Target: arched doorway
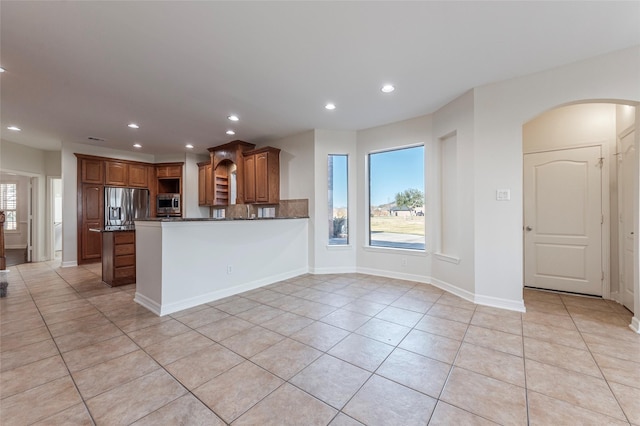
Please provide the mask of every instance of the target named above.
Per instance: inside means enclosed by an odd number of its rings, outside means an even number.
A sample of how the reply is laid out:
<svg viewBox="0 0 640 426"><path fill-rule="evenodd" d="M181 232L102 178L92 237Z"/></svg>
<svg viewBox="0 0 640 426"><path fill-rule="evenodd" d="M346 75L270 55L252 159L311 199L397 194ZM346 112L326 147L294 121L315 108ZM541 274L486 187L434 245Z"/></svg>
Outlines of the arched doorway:
<svg viewBox="0 0 640 426"><path fill-rule="evenodd" d="M634 294L637 290L637 209L638 199L635 106L595 102L562 106L546 112L524 124L523 128L524 212L524 286L595 295L618 301L634 312Z"/></svg>

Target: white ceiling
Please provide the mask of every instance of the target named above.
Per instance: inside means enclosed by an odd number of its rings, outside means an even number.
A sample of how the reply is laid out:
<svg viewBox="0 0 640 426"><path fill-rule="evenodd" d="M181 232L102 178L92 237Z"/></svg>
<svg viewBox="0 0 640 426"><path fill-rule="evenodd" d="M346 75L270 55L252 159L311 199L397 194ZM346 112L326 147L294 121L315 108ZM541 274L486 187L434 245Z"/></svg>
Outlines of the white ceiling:
<svg viewBox="0 0 640 426"><path fill-rule="evenodd" d="M132 143L140 142L144 153L165 154L185 152L185 143L195 144L197 153L236 138L259 144L312 128L357 130L430 113L473 87L559 66L586 58L640 44L640 2L325 2L57 2L1 1L0 63L7 71L0 76L2 139L48 150L58 150L62 141L92 144L88 136L107 139L99 145L133 151ZM398 89L390 95L379 92L382 83L393 82ZM242 120L234 125L225 118L233 112ZM328 100L338 105L334 112L323 109ZM7 131L9 124L23 128L22 132ZM142 126L136 131L126 127L131 121ZM229 127L238 131L233 138L224 133Z"/></svg>

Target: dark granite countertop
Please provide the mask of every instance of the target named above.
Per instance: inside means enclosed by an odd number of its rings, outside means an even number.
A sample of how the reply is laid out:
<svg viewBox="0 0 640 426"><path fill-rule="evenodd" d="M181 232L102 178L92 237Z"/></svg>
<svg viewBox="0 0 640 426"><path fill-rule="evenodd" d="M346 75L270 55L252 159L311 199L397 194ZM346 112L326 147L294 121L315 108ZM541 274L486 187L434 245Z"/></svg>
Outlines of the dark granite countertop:
<svg viewBox="0 0 640 426"><path fill-rule="evenodd" d="M308 219L308 216L301 216L299 217L286 217L264 218L259 217L251 218L194 218L166 217L161 217L141 219L137 220L138 221L168 222L184 222L209 221L213 222L232 221L251 221L274 220L299 219Z"/></svg>
<svg viewBox="0 0 640 426"><path fill-rule="evenodd" d="M135 231L135 226L133 225L119 225L117 226L106 226L102 228L90 228L89 231L96 232L116 232L131 231Z"/></svg>

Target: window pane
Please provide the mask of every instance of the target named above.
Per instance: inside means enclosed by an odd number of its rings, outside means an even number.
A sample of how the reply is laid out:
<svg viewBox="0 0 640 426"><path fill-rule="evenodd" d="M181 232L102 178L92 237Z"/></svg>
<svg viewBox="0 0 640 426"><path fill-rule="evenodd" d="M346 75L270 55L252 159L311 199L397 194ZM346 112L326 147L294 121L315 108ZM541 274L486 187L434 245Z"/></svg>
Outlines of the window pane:
<svg viewBox="0 0 640 426"><path fill-rule="evenodd" d="M5 230L9 230L9 231L18 229L17 228L16 210L12 211L5 211Z"/></svg>
<svg viewBox="0 0 640 426"><path fill-rule="evenodd" d="M420 146L369 154L369 173L370 227L369 244L373 246L425 250L424 181L424 146Z"/></svg>
<svg viewBox="0 0 640 426"><path fill-rule="evenodd" d="M329 245L344 245L348 244L348 155L328 155L328 191Z"/></svg>

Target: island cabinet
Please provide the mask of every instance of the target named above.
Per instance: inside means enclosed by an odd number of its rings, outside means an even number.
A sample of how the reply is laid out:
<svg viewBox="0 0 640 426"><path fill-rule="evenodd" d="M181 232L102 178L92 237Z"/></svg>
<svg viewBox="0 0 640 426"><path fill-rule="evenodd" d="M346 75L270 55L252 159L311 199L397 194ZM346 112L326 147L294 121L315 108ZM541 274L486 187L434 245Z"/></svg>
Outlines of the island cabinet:
<svg viewBox="0 0 640 426"><path fill-rule="evenodd" d="M279 159L280 149L271 147L264 147L259 149L244 152L244 202L247 204L253 203L258 204L279 204L280 180Z"/></svg>
<svg viewBox="0 0 640 426"><path fill-rule="evenodd" d="M135 232L136 231L118 231L114 232L102 232L102 278L104 282L112 287L136 282Z"/></svg>

